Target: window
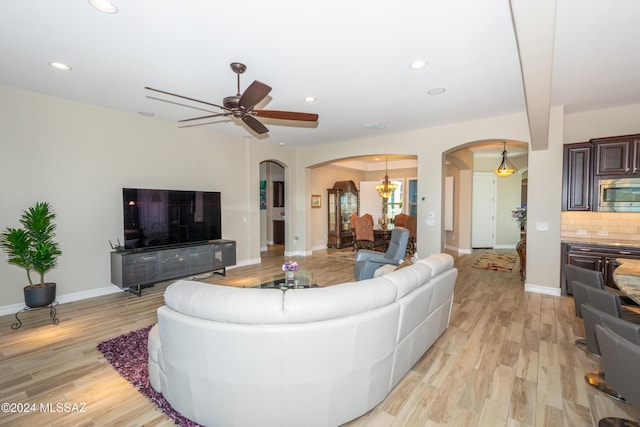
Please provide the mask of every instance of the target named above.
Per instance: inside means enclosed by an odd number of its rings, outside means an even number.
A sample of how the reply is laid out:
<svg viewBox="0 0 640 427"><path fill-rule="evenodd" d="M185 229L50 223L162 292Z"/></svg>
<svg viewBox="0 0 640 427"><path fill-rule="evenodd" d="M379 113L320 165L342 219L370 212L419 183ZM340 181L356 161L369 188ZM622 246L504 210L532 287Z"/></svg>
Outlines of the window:
<svg viewBox="0 0 640 427"><path fill-rule="evenodd" d="M397 187L388 199L381 199L383 204L383 213L386 218L394 218L398 214L402 213L403 201L403 194L404 180L393 180L392 178L391 183L398 185Z"/></svg>
<svg viewBox="0 0 640 427"><path fill-rule="evenodd" d="M408 179L408 184L407 205L408 209L407 210L407 214L413 217L417 217L417 201L418 197L417 192L417 179Z"/></svg>

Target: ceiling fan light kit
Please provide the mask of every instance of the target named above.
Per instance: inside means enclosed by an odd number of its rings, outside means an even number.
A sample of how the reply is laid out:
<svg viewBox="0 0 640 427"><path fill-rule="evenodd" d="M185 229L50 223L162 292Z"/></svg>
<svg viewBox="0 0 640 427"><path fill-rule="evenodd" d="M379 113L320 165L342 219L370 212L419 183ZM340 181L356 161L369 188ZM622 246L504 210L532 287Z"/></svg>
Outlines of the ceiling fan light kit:
<svg viewBox="0 0 640 427"><path fill-rule="evenodd" d="M508 160L506 148L506 142L503 142L502 160L498 168L494 170L495 174L500 177L507 177L511 175L517 171L517 168L511 164L512 163Z"/></svg>
<svg viewBox="0 0 640 427"><path fill-rule="evenodd" d="M219 105L149 87L145 87L145 89L171 96L188 100L219 108L224 112L211 114L204 116L180 120L179 123L196 121L218 117L232 116L239 119L255 133L261 135L269 131L267 127L255 117L296 121L315 122L319 119L317 114L286 111L268 110L254 110L254 107L268 95L273 88L259 81L254 81L242 94L240 91L240 74L244 73L247 68L244 64L237 62L230 63L231 70L237 75L237 91L236 95L228 96L223 99L223 105ZM197 124L181 126L186 127L205 125L209 122Z"/></svg>

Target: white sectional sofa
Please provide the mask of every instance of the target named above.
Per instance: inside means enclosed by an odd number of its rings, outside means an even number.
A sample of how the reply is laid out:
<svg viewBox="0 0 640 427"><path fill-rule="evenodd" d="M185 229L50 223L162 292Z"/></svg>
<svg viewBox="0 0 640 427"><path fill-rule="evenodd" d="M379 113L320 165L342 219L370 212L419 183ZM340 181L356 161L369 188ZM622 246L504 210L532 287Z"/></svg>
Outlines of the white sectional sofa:
<svg viewBox="0 0 640 427"><path fill-rule="evenodd" d="M282 290L226 287L191 281L177 281L165 290L165 305L158 309L158 323L149 334L149 372L152 387L163 394L172 407L190 419L205 426L306 426L337 426L362 415L380 403L448 327L457 272L450 254L437 254L377 278L320 288Z"/></svg>

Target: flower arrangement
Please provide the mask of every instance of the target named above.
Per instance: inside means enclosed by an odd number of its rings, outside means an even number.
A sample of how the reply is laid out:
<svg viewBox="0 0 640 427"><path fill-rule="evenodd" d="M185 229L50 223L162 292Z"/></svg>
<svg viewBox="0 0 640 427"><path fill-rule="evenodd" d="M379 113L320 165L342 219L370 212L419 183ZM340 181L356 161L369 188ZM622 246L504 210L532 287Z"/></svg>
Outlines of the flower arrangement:
<svg viewBox="0 0 640 427"><path fill-rule="evenodd" d="M527 219L527 209L526 205L523 205L523 206L516 209L517 210L512 211L512 218L516 220L521 230L525 228L526 227Z"/></svg>
<svg viewBox="0 0 640 427"><path fill-rule="evenodd" d="M282 270L285 271L297 271L298 269L298 263L295 261L286 261L282 266Z"/></svg>

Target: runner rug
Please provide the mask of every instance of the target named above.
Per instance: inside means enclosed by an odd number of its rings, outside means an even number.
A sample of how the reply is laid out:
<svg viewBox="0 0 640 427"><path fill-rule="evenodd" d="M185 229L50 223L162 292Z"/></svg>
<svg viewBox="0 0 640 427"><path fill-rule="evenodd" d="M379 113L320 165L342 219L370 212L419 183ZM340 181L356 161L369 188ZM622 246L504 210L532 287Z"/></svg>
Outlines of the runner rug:
<svg viewBox="0 0 640 427"><path fill-rule="evenodd" d="M487 252L480 257L472 266L473 268L500 271L512 271L514 267L517 260L517 256L505 254L499 254L495 252Z"/></svg>
<svg viewBox="0 0 640 427"><path fill-rule="evenodd" d="M148 334L151 326L113 338L100 343L97 347L107 360L118 373L135 387L145 396L151 400L156 406L179 426L194 427L200 426L174 410L161 394L155 391L150 385L148 373Z"/></svg>

